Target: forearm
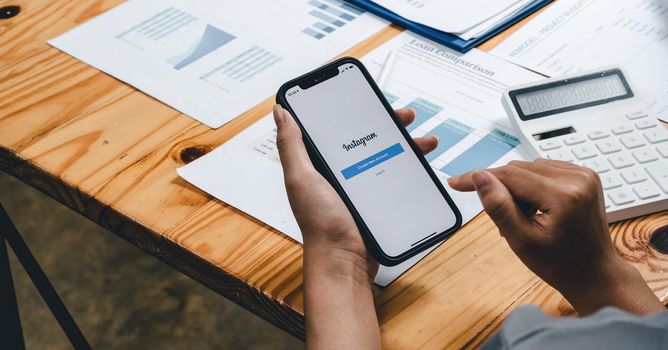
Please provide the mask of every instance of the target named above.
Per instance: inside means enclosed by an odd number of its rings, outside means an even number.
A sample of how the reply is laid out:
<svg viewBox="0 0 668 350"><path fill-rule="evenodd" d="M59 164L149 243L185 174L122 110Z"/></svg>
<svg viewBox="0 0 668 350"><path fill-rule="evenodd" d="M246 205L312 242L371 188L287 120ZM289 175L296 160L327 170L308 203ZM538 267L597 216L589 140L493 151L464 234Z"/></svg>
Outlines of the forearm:
<svg viewBox="0 0 668 350"><path fill-rule="evenodd" d="M380 349L380 338L378 324L374 306L371 282L369 278L365 259L349 252L333 249L319 249L315 247L305 248L304 259L305 315L306 321L306 344L309 349Z"/></svg>
<svg viewBox="0 0 668 350"><path fill-rule="evenodd" d="M579 287L563 288L562 293L570 302L580 315L587 315L607 306L616 307L638 315L645 315L665 311L665 307L651 290L639 272L633 267L620 259L616 259L595 276L590 279L595 283L584 283Z"/></svg>

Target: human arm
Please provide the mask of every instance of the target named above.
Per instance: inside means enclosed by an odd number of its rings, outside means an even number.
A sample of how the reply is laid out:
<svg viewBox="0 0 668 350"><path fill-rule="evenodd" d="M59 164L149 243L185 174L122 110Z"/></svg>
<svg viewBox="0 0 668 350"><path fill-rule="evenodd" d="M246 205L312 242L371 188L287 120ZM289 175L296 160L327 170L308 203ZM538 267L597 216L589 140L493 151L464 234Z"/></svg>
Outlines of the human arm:
<svg viewBox="0 0 668 350"><path fill-rule="evenodd" d="M594 171L565 162L540 159L534 162L515 161L506 166L488 170L478 170L450 179L450 187L462 191L477 191L485 209L517 256L537 275L556 289L570 302L580 315L590 314L605 306L613 306L638 314L649 314L666 310L635 268L623 261L616 251L610 237L605 214L603 196L599 179Z"/></svg>
<svg viewBox="0 0 668 350"><path fill-rule="evenodd" d="M289 113L278 106L274 107L274 118L278 129L277 144L284 174L284 178L290 204L304 238L304 287L306 330L306 344L309 349L380 349L380 333L373 300L372 282L379 265L369 256L351 214L331 185L314 169L304 146L300 129ZM417 138L416 143L425 153L436 148L437 137ZM413 110L403 109L396 112L405 125L416 118Z"/></svg>

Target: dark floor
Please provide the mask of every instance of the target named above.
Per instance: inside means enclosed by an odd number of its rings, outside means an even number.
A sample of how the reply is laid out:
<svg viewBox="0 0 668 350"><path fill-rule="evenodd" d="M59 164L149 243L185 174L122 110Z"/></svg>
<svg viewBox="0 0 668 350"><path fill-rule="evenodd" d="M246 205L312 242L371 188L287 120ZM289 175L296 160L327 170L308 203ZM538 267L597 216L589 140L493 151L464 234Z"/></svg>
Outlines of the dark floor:
<svg viewBox="0 0 668 350"><path fill-rule="evenodd" d="M0 172L0 200L94 349L203 349L210 348L233 349L299 349L304 347L303 343L126 242L53 200L5 173ZM27 349L70 349L70 344L11 252L10 258Z"/></svg>

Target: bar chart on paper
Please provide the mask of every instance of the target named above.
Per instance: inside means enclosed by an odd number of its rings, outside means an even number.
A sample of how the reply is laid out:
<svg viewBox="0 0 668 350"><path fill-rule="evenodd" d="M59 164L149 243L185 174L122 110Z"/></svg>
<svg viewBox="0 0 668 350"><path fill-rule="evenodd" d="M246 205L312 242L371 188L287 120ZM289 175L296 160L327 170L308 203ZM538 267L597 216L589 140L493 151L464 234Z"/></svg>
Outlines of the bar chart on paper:
<svg viewBox="0 0 668 350"><path fill-rule="evenodd" d="M183 69L203 57L220 48L235 39L234 35L230 34L219 28L203 21L188 13L174 7L169 7L164 10L117 35L116 38L137 48L165 57L165 61L171 65L177 70Z"/></svg>
<svg viewBox="0 0 668 350"><path fill-rule="evenodd" d="M317 21L312 25L306 28L302 32L316 39L321 39L330 33L352 21L364 12L360 9L354 6L339 0L309 0L308 3L314 8L308 13Z"/></svg>
<svg viewBox="0 0 668 350"><path fill-rule="evenodd" d="M520 144L520 140L515 136L499 129L509 130L501 125L490 129L489 123L471 123L471 118L464 118L469 112L462 110L455 112L458 108L448 107L456 117L450 117L441 113L445 108L440 106L438 102L434 102L421 97L416 98L408 104L404 104L400 98L396 97L392 103L395 108L413 108L416 112L416 119L406 128L414 136L436 136L440 139L437 148L425 156L426 159L434 169L439 171L448 176L458 175L479 168L488 168L508 156L514 159L521 158L518 154L516 148ZM477 124L478 128L467 124Z"/></svg>
<svg viewBox="0 0 668 350"><path fill-rule="evenodd" d="M537 79L534 74L475 50L464 55L437 48L410 35L404 34L392 39L398 43L391 47L397 54L391 73L383 85L383 93L393 108L412 108L416 113L416 118L406 129L414 137L437 135L439 142L437 148L424 157L442 180L477 168L486 168L503 164L514 159L523 159L527 157L519 139L515 135L501 103L501 95L508 85ZM373 76L378 74L387 57L388 49L372 53L363 60ZM496 67L497 71L491 71L486 67Z"/></svg>
<svg viewBox="0 0 668 350"><path fill-rule="evenodd" d="M340 0L255 0L233 1L209 0L194 1L182 0L135 0L125 2L104 13L49 41L51 45L100 70L135 87L177 110L213 128L219 127L271 96L280 84L333 58L386 27L388 23Z"/></svg>
<svg viewBox="0 0 668 350"><path fill-rule="evenodd" d="M509 152L519 145L520 141L516 137L503 132L496 129L486 135L472 146L444 166L439 169L450 176L459 175L478 168L484 169L489 167L495 163Z"/></svg>

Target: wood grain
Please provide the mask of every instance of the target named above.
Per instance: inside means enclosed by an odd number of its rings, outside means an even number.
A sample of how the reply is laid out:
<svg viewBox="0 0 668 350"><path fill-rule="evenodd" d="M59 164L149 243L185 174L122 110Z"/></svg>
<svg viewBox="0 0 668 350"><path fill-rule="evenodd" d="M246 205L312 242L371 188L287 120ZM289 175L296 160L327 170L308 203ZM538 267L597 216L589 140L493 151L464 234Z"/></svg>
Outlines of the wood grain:
<svg viewBox="0 0 668 350"><path fill-rule="evenodd" d="M123 1L0 1L0 5L18 4L24 11L14 19L0 22L0 168L41 190L118 235L297 337L303 337L302 251L299 244L268 226L194 188L176 175L175 169L218 146L270 111L273 97L269 98L220 129L212 130L120 82L48 46L45 41ZM527 270L512 253L487 216L482 214L388 288L374 290L385 348L475 348L497 329L507 314L519 304L536 303L552 315L572 315L573 311L560 295ZM668 256L659 253L647 243L652 232L668 222L668 211L612 225L612 235L620 254L640 270L653 289L664 301L668 301ZM401 28L389 27L346 53L360 57L399 33ZM483 46L488 50L501 40L496 38Z"/></svg>

